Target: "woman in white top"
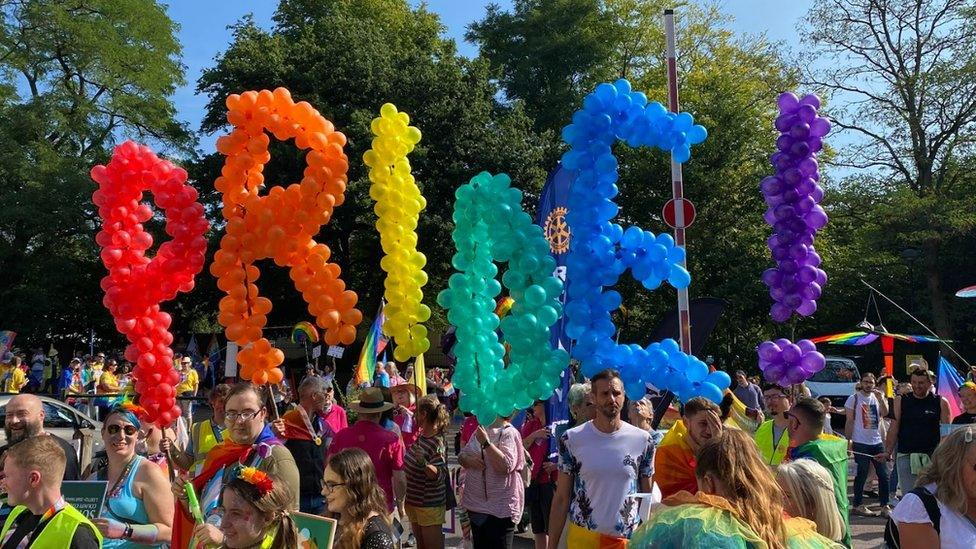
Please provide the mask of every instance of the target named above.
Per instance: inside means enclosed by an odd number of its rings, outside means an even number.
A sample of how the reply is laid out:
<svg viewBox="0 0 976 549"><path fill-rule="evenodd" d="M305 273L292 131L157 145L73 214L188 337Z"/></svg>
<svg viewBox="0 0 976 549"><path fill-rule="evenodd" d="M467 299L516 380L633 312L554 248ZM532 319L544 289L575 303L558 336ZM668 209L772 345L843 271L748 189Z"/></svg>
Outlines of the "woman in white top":
<svg viewBox="0 0 976 549"><path fill-rule="evenodd" d="M976 426L957 430L943 439L933 454L931 463L917 475L916 490L923 488L936 497L940 514L939 527L937 531L921 499L913 492L906 494L891 513L891 519L897 524L901 547L919 547L951 549L971 549L976 546Z"/></svg>

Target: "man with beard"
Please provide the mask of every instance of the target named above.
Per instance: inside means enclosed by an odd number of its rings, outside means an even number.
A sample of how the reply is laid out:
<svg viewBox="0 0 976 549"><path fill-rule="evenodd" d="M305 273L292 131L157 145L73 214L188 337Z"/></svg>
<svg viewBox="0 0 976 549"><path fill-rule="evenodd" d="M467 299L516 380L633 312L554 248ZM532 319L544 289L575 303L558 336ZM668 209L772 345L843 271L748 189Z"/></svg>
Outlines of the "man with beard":
<svg viewBox="0 0 976 549"><path fill-rule="evenodd" d="M617 371L609 368L597 374L591 379L592 397L596 411L594 419L565 432L559 440L559 475L550 513L548 547L552 549L559 547L564 523L569 519L566 547L625 547L628 539L639 523L638 509L639 500L631 497L636 491L651 493L655 445L648 432L623 422L620 415L624 402L623 384Z"/></svg>
<svg viewBox="0 0 976 549"><path fill-rule="evenodd" d="M80 471L76 450L71 444L58 437L44 431L43 424L45 416L41 400L37 396L30 394L20 394L10 399L6 406L6 413L4 427L7 442L7 446L0 448L0 456L4 455L8 448L28 438L36 436L50 436L64 450L66 457L63 481L74 481L79 479Z"/></svg>
<svg viewBox="0 0 976 549"><path fill-rule="evenodd" d="M696 464L695 457L700 447L707 441L719 435L723 428L720 418L721 411L718 405L702 397L696 397L689 400L682 408L682 417L665 436L658 449L654 466L658 474L656 480L664 499L680 491L686 491L693 494L699 491L695 471Z"/></svg>

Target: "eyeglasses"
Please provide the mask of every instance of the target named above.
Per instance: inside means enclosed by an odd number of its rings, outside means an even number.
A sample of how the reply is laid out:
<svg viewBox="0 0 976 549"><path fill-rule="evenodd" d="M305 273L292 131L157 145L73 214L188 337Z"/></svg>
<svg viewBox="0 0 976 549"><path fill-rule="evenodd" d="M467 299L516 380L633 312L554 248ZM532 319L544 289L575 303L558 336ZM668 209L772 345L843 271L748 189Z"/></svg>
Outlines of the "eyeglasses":
<svg viewBox="0 0 976 549"><path fill-rule="evenodd" d="M781 393L775 393L777 394L773 394L763 395L764 400L768 400L783 399L788 398L787 396Z"/></svg>
<svg viewBox="0 0 976 549"><path fill-rule="evenodd" d="M225 417L226 421L230 423L234 423L239 420L248 421L252 419L258 415L261 410L256 411L234 412L229 411L225 412Z"/></svg>
<svg viewBox="0 0 976 549"><path fill-rule="evenodd" d="M335 490L338 487L343 486L347 483L339 483L327 481L324 484L325 489L330 492Z"/></svg>
<svg viewBox="0 0 976 549"><path fill-rule="evenodd" d="M138 430L135 426L131 425L121 425L116 424L112 425L109 425L106 429L109 435L117 435L122 430L126 436L132 436L136 434Z"/></svg>

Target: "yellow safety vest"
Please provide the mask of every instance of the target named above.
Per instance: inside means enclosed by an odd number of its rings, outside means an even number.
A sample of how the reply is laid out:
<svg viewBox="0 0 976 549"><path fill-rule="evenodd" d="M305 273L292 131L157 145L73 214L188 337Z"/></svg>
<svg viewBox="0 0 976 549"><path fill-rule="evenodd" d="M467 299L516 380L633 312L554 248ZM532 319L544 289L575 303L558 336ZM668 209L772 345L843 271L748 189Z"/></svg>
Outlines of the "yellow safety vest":
<svg viewBox="0 0 976 549"><path fill-rule="evenodd" d="M784 459L789 448L789 437L787 429L784 429L778 442L773 440L774 432L773 428L774 420L768 420L760 425L755 434L755 441L765 462L770 465L779 465Z"/></svg>
<svg viewBox="0 0 976 549"><path fill-rule="evenodd" d="M190 471L198 475L205 460L207 453L222 440L213 429L213 424L211 420L206 420L192 424L191 431L191 439L195 460Z"/></svg>
<svg viewBox="0 0 976 549"><path fill-rule="evenodd" d="M32 543L32 547L50 549L69 548L78 525L87 524L92 530L101 546L103 538L96 526L70 504L66 504L64 508L53 516L44 526L42 530ZM6 520L0 533L0 540L5 539L16 518L28 508L21 505L14 508Z"/></svg>

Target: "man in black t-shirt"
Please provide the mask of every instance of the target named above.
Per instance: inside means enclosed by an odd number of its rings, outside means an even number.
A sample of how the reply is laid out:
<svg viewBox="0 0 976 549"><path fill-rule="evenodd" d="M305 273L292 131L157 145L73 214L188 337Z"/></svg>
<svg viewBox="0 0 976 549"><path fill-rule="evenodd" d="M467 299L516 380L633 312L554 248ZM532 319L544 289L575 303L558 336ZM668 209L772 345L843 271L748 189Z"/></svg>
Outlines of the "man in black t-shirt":
<svg viewBox="0 0 976 549"><path fill-rule="evenodd" d="M36 436L51 436L53 440L59 444L66 456L66 463L63 480L68 481L79 480L80 470L76 451L72 445L58 437L45 432L43 426L45 416L41 400L37 396L30 394L20 394L10 399L5 408L5 414L4 430L8 444L0 449L0 460L9 447L25 439Z"/></svg>

